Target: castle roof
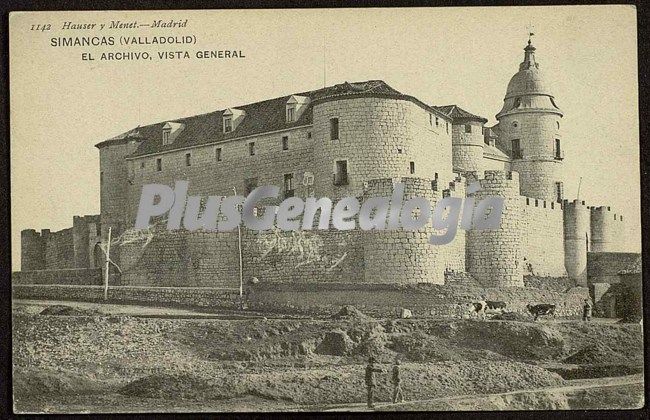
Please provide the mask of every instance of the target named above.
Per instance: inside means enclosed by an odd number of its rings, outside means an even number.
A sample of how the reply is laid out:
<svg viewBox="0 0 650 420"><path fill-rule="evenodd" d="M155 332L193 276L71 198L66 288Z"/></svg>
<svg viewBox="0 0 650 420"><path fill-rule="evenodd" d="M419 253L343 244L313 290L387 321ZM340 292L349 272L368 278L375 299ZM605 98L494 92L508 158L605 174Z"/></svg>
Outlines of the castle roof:
<svg viewBox="0 0 650 420"><path fill-rule="evenodd" d="M477 121L487 123L488 121L486 118L473 114L463 109L456 105L446 105L444 106L436 106L436 108L446 115L452 118L453 123L461 123L465 121Z"/></svg>
<svg viewBox="0 0 650 420"><path fill-rule="evenodd" d="M130 157L135 157L190 147L202 144L215 143L232 139L289 129L312 124L312 112L314 103L342 97L361 97L366 96L404 99L415 103L431 112L439 114L443 117L451 118L435 107L430 106L411 96L403 94L379 79L361 82L347 82L311 91L293 94L245 105L228 108L242 110L246 115L234 131L223 133L223 116L226 110L221 110L199 115L182 118L139 127L96 145L97 148L136 139L142 142ZM286 122L286 104L294 95L309 98L310 103L294 122ZM184 124L185 129L169 144L162 144L162 128L168 122Z"/></svg>

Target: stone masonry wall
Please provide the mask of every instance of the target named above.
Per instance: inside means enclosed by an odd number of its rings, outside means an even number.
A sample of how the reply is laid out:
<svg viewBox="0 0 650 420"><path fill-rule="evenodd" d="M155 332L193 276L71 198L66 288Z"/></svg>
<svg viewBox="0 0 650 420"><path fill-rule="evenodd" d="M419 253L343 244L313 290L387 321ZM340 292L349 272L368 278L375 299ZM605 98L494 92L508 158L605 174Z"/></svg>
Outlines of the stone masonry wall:
<svg viewBox="0 0 650 420"><path fill-rule="evenodd" d="M523 223L522 241L523 257L522 262L525 273L538 276L561 277L566 275L564 260L564 246L563 209L560 203L525 197L520 197Z"/></svg>
<svg viewBox="0 0 650 420"><path fill-rule="evenodd" d="M80 269L65 269L49 270L27 271L13 272L11 280L13 285L20 284L33 284L52 285L56 284L63 285L102 285L104 281L104 271L100 268L84 268ZM115 270L111 270L109 281L109 285L116 286L121 285L121 280L119 274Z"/></svg>

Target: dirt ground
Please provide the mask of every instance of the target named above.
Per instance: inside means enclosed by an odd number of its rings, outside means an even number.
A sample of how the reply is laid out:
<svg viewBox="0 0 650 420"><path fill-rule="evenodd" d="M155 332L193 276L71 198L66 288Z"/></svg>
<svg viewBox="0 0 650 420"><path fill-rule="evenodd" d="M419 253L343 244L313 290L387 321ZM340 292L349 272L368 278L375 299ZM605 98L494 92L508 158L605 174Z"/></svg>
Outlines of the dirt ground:
<svg viewBox="0 0 650 420"><path fill-rule="evenodd" d="M434 410L568 408L631 408L643 405L643 350L642 327L637 324L569 321L555 322L408 319L404 320L374 320L352 309L340 316L324 319L265 318L263 314L203 314L190 311L87 303L16 301L13 319L14 407L17 412L43 413L203 411L293 411L363 410L366 394L363 372L368 354L373 354L383 372L377 375L377 410ZM402 386L408 402L390 405L390 370L396 357L401 361Z"/></svg>

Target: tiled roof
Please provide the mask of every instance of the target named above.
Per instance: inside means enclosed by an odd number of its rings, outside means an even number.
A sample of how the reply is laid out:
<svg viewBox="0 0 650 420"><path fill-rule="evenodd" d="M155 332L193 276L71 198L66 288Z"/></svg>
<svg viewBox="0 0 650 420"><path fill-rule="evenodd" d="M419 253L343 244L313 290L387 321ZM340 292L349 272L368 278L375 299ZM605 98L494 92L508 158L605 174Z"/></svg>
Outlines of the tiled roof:
<svg viewBox="0 0 650 420"><path fill-rule="evenodd" d="M487 123L488 119L476 115L464 110L456 105L447 105L443 106L436 106L435 108L439 110L446 115L452 118L454 122L464 120L472 120Z"/></svg>
<svg viewBox="0 0 650 420"><path fill-rule="evenodd" d="M487 145L488 144L484 145L484 156L491 157L503 160L510 160L510 157L504 152L499 149L495 146Z"/></svg>
<svg viewBox="0 0 650 420"><path fill-rule="evenodd" d="M287 95L282 97L240 106L231 107L244 110L246 114L242 121L233 132L223 133L223 110L216 111L204 114L162 122L136 128L113 138L102 142L95 146L99 147L116 142L122 142L126 139L138 139L143 141L131 156L138 156L184 148L197 145L281 130L312 123L312 108L310 104L295 122L287 123L285 113L285 104L292 95ZM293 94L309 97L311 103L317 100L344 95L363 95L363 94L407 97L380 80L373 80L365 82L344 83L312 91ZM162 127L167 122L176 122L185 124L185 128L171 144L162 145Z"/></svg>

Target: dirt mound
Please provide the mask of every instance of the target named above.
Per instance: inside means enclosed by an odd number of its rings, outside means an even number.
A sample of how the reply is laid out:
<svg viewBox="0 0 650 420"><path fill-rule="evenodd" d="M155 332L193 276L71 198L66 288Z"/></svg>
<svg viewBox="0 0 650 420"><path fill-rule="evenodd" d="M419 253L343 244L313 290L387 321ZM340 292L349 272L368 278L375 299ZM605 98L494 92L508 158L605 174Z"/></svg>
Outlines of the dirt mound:
<svg viewBox="0 0 650 420"><path fill-rule="evenodd" d="M150 398L181 399L204 399L207 393L211 388L206 380L189 375L154 374L132 381L117 392L126 396L133 396Z"/></svg>
<svg viewBox="0 0 650 420"><path fill-rule="evenodd" d="M338 329L326 333L325 337L317 347L315 351L319 354L341 356L349 354L352 350L354 346L354 342L350 338L345 331Z"/></svg>
<svg viewBox="0 0 650 420"><path fill-rule="evenodd" d="M361 312L355 307L351 305L347 305L342 307L340 311L332 316L333 319L347 319L351 318L356 319L368 319L369 317Z"/></svg>
<svg viewBox="0 0 650 420"><path fill-rule="evenodd" d="M526 322L531 320L531 317L529 315L515 312L503 312L505 313L495 315L490 319L494 320L498 320L517 321Z"/></svg>
<svg viewBox="0 0 650 420"><path fill-rule="evenodd" d="M57 371L48 369L40 369L24 367L15 367L13 373L13 386L14 394L17 399L36 396L71 395L91 394L101 391L107 387L102 383L91 379L89 377L64 370Z"/></svg>
<svg viewBox="0 0 650 420"><path fill-rule="evenodd" d="M583 348L564 359L564 363L577 364L590 364L613 363L624 363L628 361L619 353L614 351L607 345L603 343L594 343L593 345Z"/></svg>
<svg viewBox="0 0 650 420"><path fill-rule="evenodd" d="M91 310L79 309L64 305L52 305L43 309L40 313L40 315L70 316L96 316L100 314L95 311Z"/></svg>

